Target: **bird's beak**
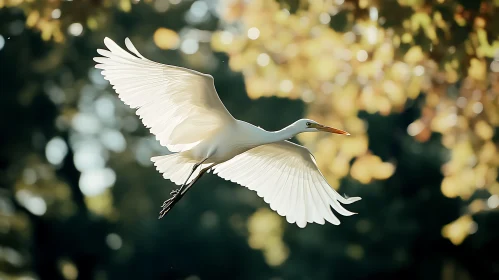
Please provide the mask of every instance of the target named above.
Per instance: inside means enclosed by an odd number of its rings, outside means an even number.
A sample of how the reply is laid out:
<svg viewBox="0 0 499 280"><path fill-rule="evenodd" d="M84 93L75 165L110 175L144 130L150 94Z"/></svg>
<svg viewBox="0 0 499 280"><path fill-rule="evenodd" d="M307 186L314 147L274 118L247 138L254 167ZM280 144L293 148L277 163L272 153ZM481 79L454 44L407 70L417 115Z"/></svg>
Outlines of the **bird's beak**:
<svg viewBox="0 0 499 280"><path fill-rule="evenodd" d="M312 128L322 131L336 134L349 135L351 134L347 132L342 130L326 126L314 123L309 126Z"/></svg>

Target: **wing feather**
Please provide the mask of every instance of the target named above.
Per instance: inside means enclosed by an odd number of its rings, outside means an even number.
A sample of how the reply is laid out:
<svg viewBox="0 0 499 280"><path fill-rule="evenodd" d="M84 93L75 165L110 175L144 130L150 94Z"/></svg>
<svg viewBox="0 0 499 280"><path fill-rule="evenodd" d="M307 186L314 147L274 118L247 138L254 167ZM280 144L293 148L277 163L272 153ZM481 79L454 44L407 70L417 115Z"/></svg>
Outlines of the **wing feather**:
<svg viewBox="0 0 499 280"><path fill-rule="evenodd" d="M286 215L286 209L288 209L288 204L287 206L288 201L284 198L289 194L289 190L287 190L284 186L288 184L291 185L295 185L297 182L296 170L294 169L292 170L293 174L292 175L290 171L287 172L290 172L290 177L292 181L288 183L286 179L286 183L282 183L282 184L279 188L279 192L276 198L275 198L277 206L274 207L273 210L278 212L279 215L284 216Z"/></svg>
<svg viewBox="0 0 499 280"><path fill-rule="evenodd" d="M322 198L319 194L319 193L315 191L311 191L313 200L315 205L316 205L319 217L319 224L324 224L325 222L325 217L328 216L329 207L324 202ZM312 177L308 171L307 174L307 181L312 187L314 184Z"/></svg>
<svg viewBox="0 0 499 280"><path fill-rule="evenodd" d="M282 141L275 143L263 145L252 149L216 166L213 173L227 180L237 183L257 192L279 215L284 216L289 223L295 223L300 227L304 227L309 223L323 224L327 221L336 225L340 224L340 220L333 213L332 209L342 216L349 216L355 213L345 209L341 204L348 204L358 201L360 197L345 198L338 194L327 182L317 167L315 160L306 148L287 141Z"/></svg>
<svg viewBox="0 0 499 280"><path fill-rule="evenodd" d="M316 209L316 213L317 217L315 222L319 224L324 224L325 222L325 218L324 218L327 214L328 209L330 208L323 202L321 197L319 196L318 192L312 191L311 192L311 198ZM313 183L312 181L308 181L308 182L312 187ZM309 179L311 178L310 174L307 174L307 175Z"/></svg>
<svg viewBox="0 0 499 280"><path fill-rule="evenodd" d="M311 201L310 186L307 182L302 181L304 190L304 202L305 206L307 223L313 223L315 218L315 209L312 199Z"/></svg>
<svg viewBox="0 0 499 280"><path fill-rule="evenodd" d="M293 180L290 184L287 182L281 182L277 181L276 184L281 184L283 185L279 187L284 190L288 193L290 192L289 187L290 186L295 186L291 193L290 194L291 200L287 201L286 200L286 204L283 205L283 209L280 211L285 214L288 213L290 217L290 220L295 221L296 221L296 214L298 210L296 206L296 202L301 186L300 186L303 182L295 180ZM293 174L295 179L296 178L298 174L295 173L299 172L299 170L295 168L292 169L295 174ZM289 166L292 166L291 162L290 162Z"/></svg>
<svg viewBox="0 0 499 280"><path fill-rule="evenodd" d="M272 210L277 211L279 210L277 209L283 209L282 205L280 203L280 199L284 191L284 187L288 182L291 179L291 181L294 179L293 176L294 170L289 166L282 166L281 168L281 172L280 177L276 179L275 183L282 182L284 183L280 184L276 184L276 188L268 188L269 192L269 195L264 197L264 199L270 206ZM293 182L289 182L292 186ZM283 177L282 179L280 178Z"/></svg>
<svg viewBox="0 0 499 280"><path fill-rule="evenodd" d="M262 174L259 174L255 172L254 173L257 179L251 180L250 185L249 183L247 187L251 190L256 191L258 191L260 187L264 182L267 172L268 174L268 169L262 169L264 170ZM261 167L267 166L272 162L268 160L264 157L260 157L257 163L257 166L263 166Z"/></svg>
<svg viewBox="0 0 499 280"><path fill-rule="evenodd" d="M104 43L108 50L101 49L97 50L100 57L95 57L94 61L98 63L95 67L102 70L105 79L109 81L123 102L134 109L144 124L156 137L160 144L167 147L170 151L179 152L190 149L206 137L224 125L235 120L222 103L215 89L212 76L188 69L159 63L150 60L141 55L129 39L124 40L126 47L130 52L123 49L110 39L105 37Z"/></svg>
<svg viewBox="0 0 499 280"><path fill-rule="evenodd" d="M265 201L270 204L271 208L272 208L273 204L275 206L276 199L275 198L277 194L282 188L283 183L279 185L275 185L277 186L274 188L265 188L264 198L264 202ZM279 176L275 176L269 183L274 184L278 182L286 182L289 178L291 174L290 166L280 166L278 170Z"/></svg>

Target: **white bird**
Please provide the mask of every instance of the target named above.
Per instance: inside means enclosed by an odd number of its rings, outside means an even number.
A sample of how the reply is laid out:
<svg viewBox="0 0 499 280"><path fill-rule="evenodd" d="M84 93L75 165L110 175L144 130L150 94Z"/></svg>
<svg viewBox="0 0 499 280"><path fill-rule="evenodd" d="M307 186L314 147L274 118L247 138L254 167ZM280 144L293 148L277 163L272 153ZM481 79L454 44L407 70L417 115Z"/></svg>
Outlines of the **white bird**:
<svg viewBox="0 0 499 280"><path fill-rule="evenodd" d="M341 204L349 204L362 199L358 197L346 198L337 193L327 182L316 165L314 157L305 147L286 141L299 133L324 131L331 133L350 135L347 132L322 125L310 119L301 119L279 131L270 132L243 121L235 119L228 111L220 100L215 88L213 76L188 69L154 62L141 55L127 37L125 41L129 53L107 37L103 41L109 50L96 50L102 56L93 58L98 63L95 67L102 70L103 77L108 80L124 103L135 109L144 124L162 145L168 148L172 154L150 158L163 177L182 187L171 193L172 197L164 202L159 218L163 217L182 197L203 174L210 170L222 178L239 184L257 192L279 215L284 216L289 223L294 223L303 228L309 223L323 224L327 221L337 226L341 221L331 212L331 207L344 217L356 214L345 209Z"/></svg>

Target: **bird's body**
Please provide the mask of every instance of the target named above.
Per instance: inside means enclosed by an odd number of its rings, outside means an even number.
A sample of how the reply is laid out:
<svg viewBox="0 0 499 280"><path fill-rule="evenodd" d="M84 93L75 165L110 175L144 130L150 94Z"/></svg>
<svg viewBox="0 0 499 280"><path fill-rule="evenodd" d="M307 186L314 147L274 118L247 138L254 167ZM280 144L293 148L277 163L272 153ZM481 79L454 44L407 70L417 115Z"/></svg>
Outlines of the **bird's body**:
<svg viewBox="0 0 499 280"><path fill-rule="evenodd" d="M203 140L191 150L185 152L187 156L194 160L199 161L206 159L206 162L218 164L226 161L241 153L245 152L250 149L260 145L265 144L265 137L268 132L249 123L240 120L236 120L228 125L221 128L208 138Z"/></svg>
<svg viewBox="0 0 499 280"><path fill-rule="evenodd" d="M208 138L203 140L197 145L184 154L194 160L199 161L206 159L206 163L212 163L219 164L247 151L258 146L271 143L285 140L291 138L296 130L292 125L287 129L275 132L270 132L247 122L239 120L236 120L216 131Z"/></svg>
<svg viewBox="0 0 499 280"><path fill-rule="evenodd" d="M286 141L299 133L323 131L340 134L349 134L344 131L324 126L307 119L301 119L281 130L270 132L246 122L234 118L227 110L216 93L212 77L193 70L157 63L147 59L140 54L128 39L124 42L134 56L120 47L107 37L104 41L109 50L97 50L103 57L94 58L106 79L112 84L122 101L136 110L143 122L163 145L174 153L151 158L157 170L167 179L183 187L172 192L173 197L164 202L160 217L167 213L205 172L209 170L227 180L235 182L257 192L276 211L290 222L302 227L311 222L322 224L326 221L335 224L341 223L331 211L331 207L344 216L355 214L345 209L340 203L347 204L360 200L360 197L344 198L331 188L317 167L314 158L305 147Z"/></svg>

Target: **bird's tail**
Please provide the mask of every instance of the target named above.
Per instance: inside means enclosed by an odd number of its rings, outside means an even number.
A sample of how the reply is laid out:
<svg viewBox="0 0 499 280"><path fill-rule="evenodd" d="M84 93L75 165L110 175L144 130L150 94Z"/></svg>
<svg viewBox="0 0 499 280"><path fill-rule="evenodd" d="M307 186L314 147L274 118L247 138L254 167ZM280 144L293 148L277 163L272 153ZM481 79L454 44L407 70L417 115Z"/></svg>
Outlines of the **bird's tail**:
<svg viewBox="0 0 499 280"><path fill-rule="evenodd" d="M164 179L168 179L177 185L182 185L185 181L191 172L194 165L198 162L185 155L185 152L180 152L167 155L152 157L151 160L154 163L156 170L163 174ZM206 167L211 163L203 163L192 175L187 183L188 183L199 174L200 169Z"/></svg>

